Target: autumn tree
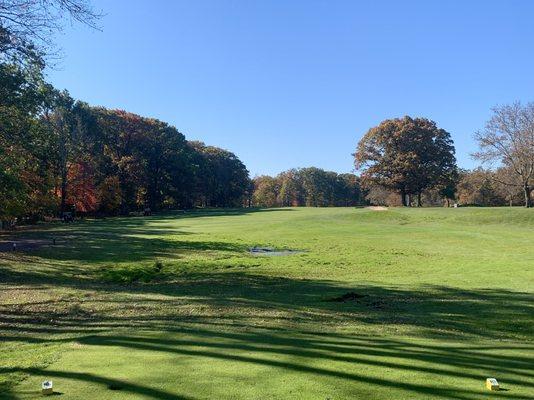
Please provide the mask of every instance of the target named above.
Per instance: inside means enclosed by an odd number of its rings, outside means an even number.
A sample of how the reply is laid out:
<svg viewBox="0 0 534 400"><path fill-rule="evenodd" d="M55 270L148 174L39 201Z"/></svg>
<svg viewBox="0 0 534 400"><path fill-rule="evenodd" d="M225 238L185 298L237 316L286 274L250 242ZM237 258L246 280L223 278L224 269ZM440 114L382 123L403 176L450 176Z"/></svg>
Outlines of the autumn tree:
<svg viewBox="0 0 534 400"><path fill-rule="evenodd" d="M84 213L91 213L97 211L99 204L99 197L98 190L95 184L94 175L95 171L91 168L91 164L83 162L74 162L69 165L68 172L68 179L69 189L64 202L73 206L76 211Z"/></svg>
<svg viewBox="0 0 534 400"><path fill-rule="evenodd" d="M345 173L343 174L338 174L335 179L336 179L334 198L334 205L339 206L354 206L360 203L361 191L359 179L355 174L349 173Z"/></svg>
<svg viewBox="0 0 534 400"><path fill-rule="evenodd" d="M58 91L44 81L43 75L44 67L52 61L57 49L50 40L62 28L66 18L94 27L100 15L92 9L88 0L0 0L0 220L11 223L17 219L60 213L72 208L84 213L125 214L147 206L153 209L200 206L242 206L245 199L250 199L252 191L247 169L235 154L219 148L198 143L189 143L176 128L164 122L123 111L94 107L74 99L65 91Z"/></svg>
<svg viewBox="0 0 534 400"><path fill-rule="evenodd" d="M51 41L54 33L62 29L66 16L91 26L99 18L99 14L93 11L86 0L0 0L0 219L11 219L23 215L34 215L50 213L54 207L54 199L52 190L54 178L51 165L57 154L54 150L54 139L43 122L42 117L54 96L51 86L45 83L43 77L43 70L51 55L57 54Z"/></svg>
<svg viewBox="0 0 534 400"><path fill-rule="evenodd" d="M314 167L298 169L292 169L283 172L274 177L262 176L254 178L255 188L253 199L253 204L257 206L273 207L301 206L319 207L336 206L354 206L360 203L361 192L358 178L353 174L340 174Z"/></svg>
<svg viewBox="0 0 534 400"><path fill-rule="evenodd" d="M457 196L458 200L461 205L488 206L498 206L506 204L506 200L502 197L496 189L494 175L493 171L481 168L477 168L473 170L462 170L459 174L459 181L457 187Z"/></svg>
<svg viewBox="0 0 534 400"><path fill-rule="evenodd" d="M278 196L280 191L280 187L278 179L267 175L261 175L253 178L254 189L252 203L257 206L266 207L274 207L278 205Z"/></svg>
<svg viewBox="0 0 534 400"><path fill-rule="evenodd" d="M450 134L437 126L434 122L424 118L412 118L408 116L401 118L386 120L368 131L360 141L354 155L356 168L362 171L362 180L365 185L378 184L395 191L401 195L401 201L404 206L410 205L412 196L417 196L417 204L421 206L421 195L424 190L438 185L445 181L456 167L455 150Z"/></svg>
<svg viewBox="0 0 534 400"><path fill-rule="evenodd" d="M196 178L197 182L198 192L202 200L202 205L212 207L224 207L241 206L245 201L250 183L249 173L242 161L232 152L213 146L207 146L201 142L195 141L190 143L191 148L197 153L198 171Z"/></svg>
<svg viewBox="0 0 534 400"><path fill-rule="evenodd" d="M193 192L194 182L192 150L185 139L184 135L175 128L159 120L147 118L120 110L109 110L102 108L94 108L93 112L98 120L96 131L104 145L99 163L105 177L114 177L118 182L119 190L113 190L121 200L120 208L123 213L146 206L154 210L164 207L183 207L191 204L190 198ZM115 188L115 180L108 180L104 187Z"/></svg>
<svg viewBox="0 0 534 400"><path fill-rule="evenodd" d="M485 128L474 135L479 147L479 152L474 154L475 158L489 164L498 163L502 166L514 172L520 183L516 182L512 179L501 182L510 186L519 186L523 189L524 204L527 208L532 206L531 192L534 188L534 103L530 103L524 106L519 102L512 104L494 108L492 117L486 124Z"/></svg>
<svg viewBox="0 0 534 400"><path fill-rule="evenodd" d="M363 191L364 199L367 204L378 206L399 206L401 205L399 197L397 193L392 190L385 187L381 185L367 185Z"/></svg>
<svg viewBox="0 0 534 400"><path fill-rule="evenodd" d="M331 176L329 176L327 171L315 167L301 168L299 171L300 176L301 176L305 205L309 207L317 207L329 205L330 195L332 188L330 184L330 180Z"/></svg>
<svg viewBox="0 0 534 400"><path fill-rule="evenodd" d="M520 177L511 167L501 167L493 171L492 174L493 185L499 196L505 199L509 206L524 204L524 195L521 183Z"/></svg>
<svg viewBox="0 0 534 400"><path fill-rule="evenodd" d="M99 195L98 193L99 209L105 214L110 215L114 215L119 213L122 202L122 193L119 180L115 174L110 176L106 176L99 186L98 189Z"/></svg>
<svg viewBox="0 0 534 400"><path fill-rule="evenodd" d="M304 191L302 185L301 175L298 169L291 169L281 173L276 176L276 180L278 181L279 190L278 195L278 204L283 207L294 206L300 206L304 204Z"/></svg>
<svg viewBox="0 0 534 400"><path fill-rule="evenodd" d="M0 63L0 219L9 220L29 209L34 213L44 212L46 207L50 202L48 188L51 178L47 168L47 156L50 152L50 140L38 118L43 108L43 104L48 88L43 79L41 67L37 66L33 68L22 68L16 65Z"/></svg>
<svg viewBox="0 0 534 400"><path fill-rule="evenodd" d="M49 106L45 111L43 119L50 131L50 136L53 137L54 149L52 158L58 182L56 191L60 197L60 203L59 212L61 216L66 210L69 185L69 168L80 152L78 152L78 132L74 110L75 102L66 91L61 92L54 91L50 101L48 102Z"/></svg>

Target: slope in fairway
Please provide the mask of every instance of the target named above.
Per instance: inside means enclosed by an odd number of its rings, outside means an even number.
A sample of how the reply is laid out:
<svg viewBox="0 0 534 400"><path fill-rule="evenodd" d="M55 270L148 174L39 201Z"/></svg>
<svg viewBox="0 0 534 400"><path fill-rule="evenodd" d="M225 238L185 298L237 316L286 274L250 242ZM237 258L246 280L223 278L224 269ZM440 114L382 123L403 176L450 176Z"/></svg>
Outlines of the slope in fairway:
<svg viewBox="0 0 534 400"><path fill-rule="evenodd" d="M521 209L391 209L387 211L342 208L322 209L291 209L196 212L141 218L97 220L19 233L19 240L33 240L37 245L16 253L0 253L0 340L0 398L27 399L39 397L40 381L50 378L63 399L431 399L534 398L534 244L534 213ZM299 250L303 252L280 257L256 256L247 251L254 246ZM492 394L483 387L486 377L497 377L504 390Z"/></svg>

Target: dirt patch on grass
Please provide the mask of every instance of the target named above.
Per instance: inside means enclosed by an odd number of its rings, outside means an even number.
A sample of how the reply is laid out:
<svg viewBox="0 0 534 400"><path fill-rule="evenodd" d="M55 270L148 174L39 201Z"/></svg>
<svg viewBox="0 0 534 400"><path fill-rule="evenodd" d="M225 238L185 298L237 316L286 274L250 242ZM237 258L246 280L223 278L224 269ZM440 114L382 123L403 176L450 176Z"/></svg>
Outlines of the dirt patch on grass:
<svg viewBox="0 0 534 400"><path fill-rule="evenodd" d="M349 292L340 296L328 299L327 300L327 301L334 302L343 302L356 301L369 296L367 295L354 292Z"/></svg>
<svg viewBox="0 0 534 400"><path fill-rule="evenodd" d="M348 292L340 296L327 299L325 301L329 302L348 303L357 303L375 310L383 310L387 308L387 303L386 299L380 298L375 297L367 294L352 292Z"/></svg>
<svg viewBox="0 0 534 400"><path fill-rule="evenodd" d="M365 208L374 211L387 211L388 209L388 207L382 206L370 206Z"/></svg>

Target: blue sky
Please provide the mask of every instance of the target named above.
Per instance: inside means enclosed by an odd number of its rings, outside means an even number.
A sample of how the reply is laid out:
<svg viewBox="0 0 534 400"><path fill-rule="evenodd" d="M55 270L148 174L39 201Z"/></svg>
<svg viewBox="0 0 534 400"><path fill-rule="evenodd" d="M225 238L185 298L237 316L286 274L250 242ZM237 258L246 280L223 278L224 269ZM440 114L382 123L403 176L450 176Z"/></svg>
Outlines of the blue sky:
<svg viewBox="0 0 534 400"><path fill-rule="evenodd" d="M92 0L93 5L107 15L101 20L102 32L77 25L68 26L57 41L65 53L59 67L48 72L49 80L59 88L67 88L73 96L93 104L122 109L163 120L175 126L190 139L201 140L233 151L245 162L252 174L274 174L292 167L316 166L341 173L353 170L351 154L363 134L384 119L409 115L431 118L453 135L459 166L471 168L476 165L468 155L476 149L471 135L485 124L492 106L517 101L534 101L534 1L382 1L246 0L238 1Z"/></svg>

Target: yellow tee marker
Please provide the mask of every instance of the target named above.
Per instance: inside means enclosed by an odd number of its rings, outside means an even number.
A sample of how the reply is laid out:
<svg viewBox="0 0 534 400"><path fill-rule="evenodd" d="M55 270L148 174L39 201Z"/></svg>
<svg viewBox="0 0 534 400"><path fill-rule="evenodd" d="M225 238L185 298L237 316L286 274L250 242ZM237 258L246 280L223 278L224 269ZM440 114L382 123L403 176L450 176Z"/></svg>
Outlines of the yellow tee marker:
<svg viewBox="0 0 534 400"><path fill-rule="evenodd" d="M494 378L487 378L486 381L486 388L493 391L498 391L499 389L499 385L498 381Z"/></svg>

